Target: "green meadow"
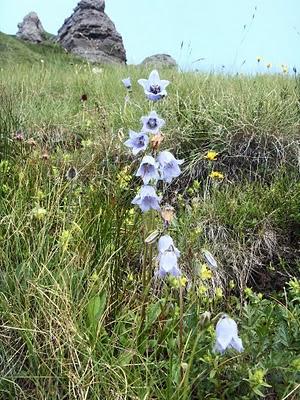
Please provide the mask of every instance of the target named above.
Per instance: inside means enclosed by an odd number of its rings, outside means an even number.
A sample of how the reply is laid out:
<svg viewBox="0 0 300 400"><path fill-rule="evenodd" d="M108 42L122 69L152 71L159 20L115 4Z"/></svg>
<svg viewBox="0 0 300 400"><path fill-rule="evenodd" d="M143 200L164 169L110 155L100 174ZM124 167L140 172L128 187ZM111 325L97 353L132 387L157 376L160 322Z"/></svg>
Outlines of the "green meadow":
<svg viewBox="0 0 300 400"><path fill-rule="evenodd" d="M238 399L298 400L300 394L300 76L285 74L259 74L254 76L205 74L167 69L159 71L161 79L169 79L168 96L160 102L150 104L136 80L148 77L151 70L135 66L93 66L74 58L50 42L46 45L30 45L0 33L0 400L165 400ZM131 203L141 185L141 180L135 176L139 162L124 145L129 129L140 132L140 119L153 109L166 120L161 148L169 150L184 162L181 175L171 183L160 188L164 203L173 207L175 215L168 230L181 253L179 263L184 275L179 279L159 279L154 275L157 264L157 241L149 241L150 233L163 230L161 215L154 211L144 214ZM241 353L231 349L222 354L214 352L215 326L223 312L237 322L244 349ZM217 261L217 268L210 270L202 250L208 250ZM132 81L132 91L128 94L121 80L129 75ZM218 153L214 161L206 159L207 151Z"/></svg>

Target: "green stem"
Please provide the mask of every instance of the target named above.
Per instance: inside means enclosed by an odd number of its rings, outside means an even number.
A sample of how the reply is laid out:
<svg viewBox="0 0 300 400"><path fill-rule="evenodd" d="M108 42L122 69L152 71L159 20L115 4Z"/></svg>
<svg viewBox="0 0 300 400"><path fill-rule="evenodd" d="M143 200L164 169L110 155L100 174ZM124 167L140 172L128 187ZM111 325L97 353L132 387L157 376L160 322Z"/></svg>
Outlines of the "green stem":
<svg viewBox="0 0 300 400"><path fill-rule="evenodd" d="M180 372L180 379L181 383L184 377L184 372L182 366L184 349L183 346L183 314L184 310L183 297L183 288L181 284L180 285L179 297L180 313L180 318L179 337L179 352Z"/></svg>

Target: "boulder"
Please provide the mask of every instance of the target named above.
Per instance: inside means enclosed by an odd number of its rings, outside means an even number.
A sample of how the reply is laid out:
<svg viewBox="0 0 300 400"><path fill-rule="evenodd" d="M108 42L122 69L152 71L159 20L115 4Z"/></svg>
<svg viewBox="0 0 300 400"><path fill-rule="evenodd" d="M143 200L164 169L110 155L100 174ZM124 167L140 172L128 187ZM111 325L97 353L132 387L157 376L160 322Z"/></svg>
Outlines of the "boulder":
<svg viewBox="0 0 300 400"><path fill-rule="evenodd" d="M22 22L17 25L19 29L16 35L18 37L23 40L29 41L35 43L39 43L45 40L45 32L40 20L38 16L35 12L30 12L29 14L25 16Z"/></svg>
<svg viewBox="0 0 300 400"><path fill-rule="evenodd" d="M146 66L149 65L150 65L157 68L164 67L173 67L177 68L177 64L176 62L170 55L166 54L158 54L150 56L146 58L145 58L141 64Z"/></svg>
<svg viewBox="0 0 300 400"><path fill-rule="evenodd" d="M72 15L64 21L63 26L58 30L57 40L66 50L84 58L90 62L105 63L126 63L126 54L121 35L117 31L114 24L104 11L105 7L105 0L81 0L76 7Z"/></svg>

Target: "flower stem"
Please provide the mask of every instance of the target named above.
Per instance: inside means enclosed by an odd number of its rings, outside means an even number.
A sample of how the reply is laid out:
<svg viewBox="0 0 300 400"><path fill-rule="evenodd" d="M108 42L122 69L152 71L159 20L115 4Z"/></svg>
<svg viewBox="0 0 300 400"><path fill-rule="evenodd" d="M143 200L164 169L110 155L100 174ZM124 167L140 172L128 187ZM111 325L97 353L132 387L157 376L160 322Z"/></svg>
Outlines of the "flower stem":
<svg viewBox="0 0 300 400"><path fill-rule="evenodd" d="M184 373L182 365L183 361L183 355L184 351L183 346L183 315L184 311L183 296L183 287L180 283L179 292L179 298L180 314L180 318L179 337L179 352L180 372L180 380L182 381L184 377Z"/></svg>

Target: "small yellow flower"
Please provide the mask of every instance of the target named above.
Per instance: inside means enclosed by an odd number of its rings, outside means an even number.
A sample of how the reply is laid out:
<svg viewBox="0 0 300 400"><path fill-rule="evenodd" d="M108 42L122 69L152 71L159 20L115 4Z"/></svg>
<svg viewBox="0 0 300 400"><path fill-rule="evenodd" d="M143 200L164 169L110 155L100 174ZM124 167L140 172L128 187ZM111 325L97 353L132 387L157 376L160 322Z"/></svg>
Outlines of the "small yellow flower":
<svg viewBox="0 0 300 400"><path fill-rule="evenodd" d="M39 206L37 206L32 210L32 214L36 219L40 220L44 219L45 215L46 217L47 211L47 210Z"/></svg>
<svg viewBox="0 0 300 400"><path fill-rule="evenodd" d="M223 297L223 292L222 288L218 287L217 287L215 291L215 297L219 299Z"/></svg>
<svg viewBox="0 0 300 400"><path fill-rule="evenodd" d="M220 172L216 171L212 171L209 176L210 178L214 179L218 179L222 180L224 179L224 175Z"/></svg>
<svg viewBox="0 0 300 400"><path fill-rule="evenodd" d="M257 56L256 59L259 64L262 60L262 57L261 56Z"/></svg>
<svg viewBox="0 0 300 400"><path fill-rule="evenodd" d="M81 143L82 147L84 148L89 147L93 145L93 142L89 139L87 140L83 140Z"/></svg>
<svg viewBox="0 0 300 400"><path fill-rule="evenodd" d="M70 241L72 237L72 233L68 230L63 230L59 238L59 244L63 251L66 251L69 245Z"/></svg>
<svg viewBox="0 0 300 400"><path fill-rule="evenodd" d="M282 71L285 75L286 74L288 73L288 66L283 64L281 65Z"/></svg>
<svg viewBox="0 0 300 400"><path fill-rule="evenodd" d="M117 178L118 183L121 189L125 189L129 187L128 186L132 178L132 177L128 172L130 167L126 166L118 173Z"/></svg>
<svg viewBox="0 0 300 400"><path fill-rule="evenodd" d="M179 278L180 284L180 286L185 287L187 283L187 278L185 276L181 276L183 277Z"/></svg>
<svg viewBox="0 0 300 400"><path fill-rule="evenodd" d="M244 290L245 295L248 297L253 295L253 292L251 288L248 287L247 286Z"/></svg>
<svg viewBox="0 0 300 400"><path fill-rule="evenodd" d="M97 282L99 278L99 275L95 272L94 272L91 277L91 279L93 282Z"/></svg>
<svg viewBox="0 0 300 400"><path fill-rule="evenodd" d="M200 271L200 276L203 281L206 280L211 279L212 277L212 272L211 270L207 268L206 264L202 264Z"/></svg>
<svg viewBox="0 0 300 400"><path fill-rule="evenodd" d="M272 63L267 63L266 66L268 69L272 68Z"/></svg>
<svg viewBox="0 0 300 400"><path fill-rule="evenodd" d="M214 151L210 150L210 152L209 150L204 158L208 159L209 161L213 161L217 160L217 157L219 153L218 153Z"/></svg>
<svg viewBox="0 0 300 400"><path fill-rule="evenodd" d="M169 282L170 284L173 288L177 288L186 286L187 282L187 278L185 276L179 277L170 276L169 278Z"/></svg>
<svg viewBox="0 0 300 400"><path fill-rule="evenodd" d="M200 285L198 288L198 295L201 296L205 294L208 290L208 288L204 285Z"/></svg>
<svg viewBox="0 0 300 400"><path fill-rule="evenodd" d="M234 289L235 287L236 286L234 281L232 280L230 280L229 285L230 289Z"/></svg>
<svg viewBox="0 0 300 400"><path fill-rule="evenodd" d="M38 190L36 193L36 196L35 196L38 201L39 199L39 201L45 198L45 195L43 191L42 190Z"/></svg>
<svg viewBox="0 0 300 400"><path fill-rule="evenodd" d="M134 281L134 277L132 273L130 273L127 278L127 279L129 282L133 282Z"/></svg>

